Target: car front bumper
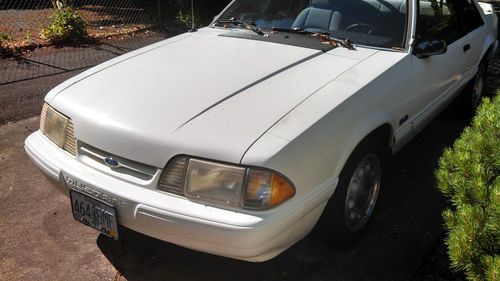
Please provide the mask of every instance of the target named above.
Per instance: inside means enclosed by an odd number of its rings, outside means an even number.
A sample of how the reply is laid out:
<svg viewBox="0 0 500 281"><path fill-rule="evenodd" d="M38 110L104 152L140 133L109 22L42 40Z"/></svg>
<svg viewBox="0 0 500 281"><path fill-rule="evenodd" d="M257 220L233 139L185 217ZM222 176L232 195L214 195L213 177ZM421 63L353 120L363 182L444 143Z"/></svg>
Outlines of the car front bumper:
<svg viewBox="0 0 500 281"><path fill-rule="evenodd" d="M55 187L61 190L64 194L69 195L69 190L73 189L112 204L117 210L119 223L126 227L149 236L188 248L231 258L255 262L269 260L282 252L308 234L321 214L336 185L336 180L332 180L319 187L303 198L294 198L281 206L265 212L239 212L212 207L190 201L183 197L165 193L119 179L83 163L57 147L38 131L26 138L25 149L28 155Z"/></svg>

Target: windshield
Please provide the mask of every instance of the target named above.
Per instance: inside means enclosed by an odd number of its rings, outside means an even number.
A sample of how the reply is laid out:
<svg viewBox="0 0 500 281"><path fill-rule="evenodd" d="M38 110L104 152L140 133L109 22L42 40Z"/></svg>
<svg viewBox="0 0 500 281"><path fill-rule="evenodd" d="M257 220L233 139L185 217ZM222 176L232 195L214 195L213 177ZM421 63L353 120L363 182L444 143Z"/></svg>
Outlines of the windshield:
<svg viewBox="0 0 500 281"><path fill-rule="evenodd" d="M292 29L323 33L328 33L331 37L348 38L356 44L388 48L403 48L404 46L407 17L407 0L235 0L221 16L219 20L234 20L254 24L262 30L269 30L273 28Z"/></svg>

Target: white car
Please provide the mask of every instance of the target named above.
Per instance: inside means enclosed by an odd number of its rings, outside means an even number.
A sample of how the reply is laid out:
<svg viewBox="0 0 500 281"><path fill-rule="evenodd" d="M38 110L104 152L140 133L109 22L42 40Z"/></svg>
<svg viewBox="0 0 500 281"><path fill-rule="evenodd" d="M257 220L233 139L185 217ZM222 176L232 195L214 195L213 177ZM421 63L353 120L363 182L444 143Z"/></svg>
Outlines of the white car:
<svg viewBox="0 0 500 281"><path fill-rule="evenodd" d="M74 219L118 239L121 225L147 235L192 249L247 261L263 261L273 258L308 234L321 217L322 230L331 241L344 245L354 242L366 226L376 204L386 160L408 142L462 90L471 111L479 104L488 62L497 48L497 19L490 5L466 0L234 0L208 27L163 41L114 59L91 69L63 83L48 93L41 117L41 128L26 139L26 152L53 184L70 197Z"/></svg>

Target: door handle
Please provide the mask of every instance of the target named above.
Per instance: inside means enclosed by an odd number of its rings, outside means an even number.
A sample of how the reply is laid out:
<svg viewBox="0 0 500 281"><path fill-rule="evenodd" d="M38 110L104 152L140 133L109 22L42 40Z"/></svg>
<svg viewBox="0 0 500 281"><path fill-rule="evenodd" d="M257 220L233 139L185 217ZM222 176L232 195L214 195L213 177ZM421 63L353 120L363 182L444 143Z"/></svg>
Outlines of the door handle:
<svg viewBox="0 0 500 281"><path fill-rule="evenodd" d="M470 44L466 44L465 46L464 44L463 51L466 52L469 50L470 50L471 46Z"/></svg>

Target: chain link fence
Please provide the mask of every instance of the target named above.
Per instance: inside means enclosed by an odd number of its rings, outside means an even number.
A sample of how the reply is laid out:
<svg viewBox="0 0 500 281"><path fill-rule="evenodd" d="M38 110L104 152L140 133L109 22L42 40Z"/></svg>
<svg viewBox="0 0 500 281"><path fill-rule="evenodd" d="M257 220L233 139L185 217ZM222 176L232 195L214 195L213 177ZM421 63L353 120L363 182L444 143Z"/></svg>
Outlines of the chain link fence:
<svg viewBox="0 0 500 281"><path fill-rule="evenodd" d="M0 0L0 43L2 47L0 59L0 86L6 84L90 67L124 53L158 41L166 37L164 33L151 31L157 24L157 17L151 14L151 9L145 9L138 0L71 0L71 5L80 16L86 24L89 38L86 42L65 47L53 45L42 37L42 30L51 23L51 17L57 9L53 4L57 5L60 0Z"/></svg>
<svg viewBox="0 0 500 281"><path fill-rule="evenodd" d="M121 34L128 33L150 27L152 23L147 13L132 0L85 0L81 1L73 1L73 6L83 18L87 25L90 37L99 38ZM5 42L10 47L20 47L36 43L40 43L40 33L43 28L49 25L50 21L50 17L53 13L54 9L50 0L0 0L0 31L6 38Z"/></svg>

